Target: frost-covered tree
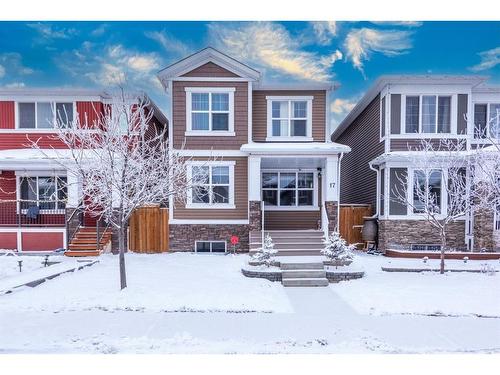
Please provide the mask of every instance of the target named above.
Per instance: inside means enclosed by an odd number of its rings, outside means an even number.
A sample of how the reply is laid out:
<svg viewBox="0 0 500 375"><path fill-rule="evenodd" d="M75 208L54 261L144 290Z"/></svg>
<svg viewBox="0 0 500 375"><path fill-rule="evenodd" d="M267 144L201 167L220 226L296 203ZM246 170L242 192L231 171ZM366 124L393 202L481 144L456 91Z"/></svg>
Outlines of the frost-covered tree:
<svg viewBox="0 0 500 375"><path fill-rule="evenodd" d="M261 248L254 254L252 258L257 261L264 264L268 267L272 265L274 261L274 257L277 252L274 248L274 244L272 239L269 233L267 233Z"/></svg>
<svg viewBox="0 0 500 375"><path fill-rule="evenodd" d="M351 261L354 257L353 251L356 247L353 245L349 245L341 236L339 232L333 231L330 235L323 240L324 247L321 251L321 253L333 262L339 261L340 262L347 261Z"/></svg>
<svg viewBox="0 0 500 375"><path fill-rule="evenodd" d="M155 204L169 200L184 201L192 186L204 177L197 175L188 174L189 159L183 156L180 150L175 150L169 147L166 126L155 123L154 108L145 94L131 93L121 87L110 94L109 103L105 105L103 111L94 109L96 120L91 122L86 119L81 122L78 116L69 126L59 123L57 137L66 145L71 156L68 158L62 155L59 159L69 175L76 176L80 197L87 197L81 203L81 207L92 216L104 219L110 225L115 228L118 234L119 249L120 289L127 287L125 266L126 238L129 219L135 209L150 204ZM32 141L32 147L40 149L37 141Z"/></svg>

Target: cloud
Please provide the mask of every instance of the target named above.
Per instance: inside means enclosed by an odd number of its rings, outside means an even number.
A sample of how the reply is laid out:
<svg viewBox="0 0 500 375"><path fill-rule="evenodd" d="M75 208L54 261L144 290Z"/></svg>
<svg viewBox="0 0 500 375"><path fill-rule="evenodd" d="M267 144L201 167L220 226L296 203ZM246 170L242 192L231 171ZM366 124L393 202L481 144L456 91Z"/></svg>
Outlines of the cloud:
<svg viewBox="0 0 500 375"><path fill-rule="evenodd" d="M336 99L332 101L330 106L331 112L335 113L336 114L342 114L350 112L353 109L357 102L357 100L347 99L336 98Z"/></svg>
<svg viewBox="0 0 500 375"><path fill-rule="evenodd" d="M186 44L165 31L165 30L161 31L150 31L143 33L146 37L155 41L159 43L163 47L165 51L176 56L181 56L183 57L189 55L193 50Z"/></svg>
<svg viewBox="0 0 500 375"><path fill-rule="evenodd" d="M331 79L333 75L331 71L333 62L337 61L341 53L337 51L330 55L328 59L323 59L319 53L302 50L300 43L292 37L284 26L270 22L254 22L233 24L221 23L213 23L209 25L209 40L217 48L236 58L253 65L257 68L263 70L269 69L273 73L283 74L301 80L307 80L322 81Z"/></svg>
<svg viewBox="0 0 500 375"><path fill-rule="evenodd" d="M160 88L161 86L156 77L156 72L163 64L159 56L155 53L146 53L135 50L129 49L120 44L116 44L108 46L104 44L100 45L87 41L82 44L80 48L72 51L67 52L56 58L56 61L60 68L66 71L74 77L82 77L86 78L98 86L110 86L125 82L135 87L143 89Z"/></svg>
<svg viewBox="0 0 500 375"><path fill-rule="evenodd" d="M8 73L10 77L11 76L24 76L33 74L35 72L32 68L24 66L21 54L14 52L8 52L0 54L0 78Z"/></svg>
<svg viewBox="0 0 500 375"><path fill-rule="evenodd" d="M90 33L92 35L90 36L97 37L102 36L106 31L108 29L108 25L106 24L102 24L99 26Z"/></svg>
<svg viewBox="0 0 500 375"><path fill-rule="evenodd" d="M319 44L323 45L327 45L331 44L332 39L337 35L337 31L338 27L336 21L316 21L311 23L317 40Z"/></svg>
<svg viewBox="0 0 500 375"><path fill-rule="evenodd" d="M6 88L24 88L26 86L24 82L14 82L12 83L10 83L3 86Z"/></svg>
<svg viewBox="0 0 500 375"><path fill-rule="evenodd" d="M407 27L411 28L415 27L419 27L423 25L423 21L371 21L371 23L378 25L397 26Z"/></svg>
<svg viewBox="0 0 500 375"><path fill-rule="evenodd" d="M68 39L77 34L79 32L73 28L58 28L54 27L49 23L45 23L40 22L36 23L31 23L27 24L27 26L37 31L40 38L37 40L46 42L51 41L55 39Z"/></svg>
<svg viewBox="0 0 500 375"><path fill-rule="evenodd" d="M364 74L363 67L363 62L370 59L371 53L379 53L390 57L406 53L412 46L410 38L412 34L410 31L394 30L379 30L370 28L352 29L347 35L344 44L346 51L347 58L352 62L353 66Z"/></svg>
<svg viewBox="0 0 500 375"><path fill-rule="evenodd" d="M500 46L492 49L480 52L478 54L481 59L480 63L471 67L470 70L475 71L480 71L489 69L494 67L500 63Z"/></svg>

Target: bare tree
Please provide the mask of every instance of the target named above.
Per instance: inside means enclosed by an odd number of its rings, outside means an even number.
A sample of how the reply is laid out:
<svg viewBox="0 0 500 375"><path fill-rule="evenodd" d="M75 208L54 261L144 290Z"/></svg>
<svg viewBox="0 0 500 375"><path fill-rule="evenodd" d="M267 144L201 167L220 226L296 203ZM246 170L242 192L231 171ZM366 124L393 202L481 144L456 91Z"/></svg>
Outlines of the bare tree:
<svg viewBox="0 0 500 375"><path fill-rule="evenodd" d="M469 193L471 174L473 170L470 166L470 159L466 150L466 140L454 140L442 139L437 147L431 140L422 140L420 146L408 152L408 164L414 168L414 175L407 173L397 176L401 186L393 188L391 199L410 208L412 213L421 217L439 232L440 242L440 272L444 274L445 260L445 253L448 249L447 240L447 231L450 223L464 217L472 208L473 202Z"/></svg>
<svg viewBox="0 0 500 375"><path fill-rule="evenodd" d="M182 155L181 150L175 150L169 147L166 127L155 124L153 108L147 97L142 94L131 94L121 87L111 97L109 104L105 104L102 111L94 110L97 117L95 121L89 122L87 118L82 123L78 118L71 123L58 121L58 137L66 146L71 156L67 162L62 162L68 173L77 177L80 194L85 200L83 209L95 217L102 218L118 231L119 253L120 281L121 290L127 286L125 264L125 242L129 219L134 210L142 206L172 200L184 202L193 185L198 183L204 176L188 173L189 159ZM34 141L32 147L40 149L38 142Z"/></svg>

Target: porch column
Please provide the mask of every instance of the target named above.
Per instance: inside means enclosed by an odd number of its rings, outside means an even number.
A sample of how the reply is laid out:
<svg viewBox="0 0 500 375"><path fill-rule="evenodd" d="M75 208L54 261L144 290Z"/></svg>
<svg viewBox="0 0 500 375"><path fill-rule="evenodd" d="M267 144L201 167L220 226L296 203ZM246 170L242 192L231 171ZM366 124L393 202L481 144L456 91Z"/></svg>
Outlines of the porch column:
<svg viewBox="0 0 500 375"><path fill-rule="evenodd" d="M249 231L260 230L262 225L261 208L261 156L248 156L248 198L249 206L248 204Z"/></svg>
<svg viewBox="0 0 500 375"><path fill-rule="evenodd" d="M338 217L339 193L338 178L339 174L338 165L338 156L334 155L335 156L327 156L325 160L325 167L323 171L323 203L326 213L326 218L328 219L328 223L323 224L328 226L328 233L338 229Z"/></svg>

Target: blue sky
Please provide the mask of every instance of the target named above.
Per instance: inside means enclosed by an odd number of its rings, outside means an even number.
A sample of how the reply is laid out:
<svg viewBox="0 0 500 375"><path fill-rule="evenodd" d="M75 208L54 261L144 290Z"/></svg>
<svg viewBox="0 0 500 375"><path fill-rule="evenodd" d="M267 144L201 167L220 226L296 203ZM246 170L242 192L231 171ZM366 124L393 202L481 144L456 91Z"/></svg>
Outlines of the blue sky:
<svg viewBox="0 0 500 375"><path fill-rule="evenodd" d="M146 90L162 109L167 109L167 99L156 78L157 71L183 57L207 46L212 46L263 72L265 83L336 80L341 86L332 97L332 128L341 120L378 76L385 74L476 74L491 76L490 83L500 84L500 22L178 22L30 22L0 22L0 87L111 87L116 79L125 76L131 86Z"/></svg>

